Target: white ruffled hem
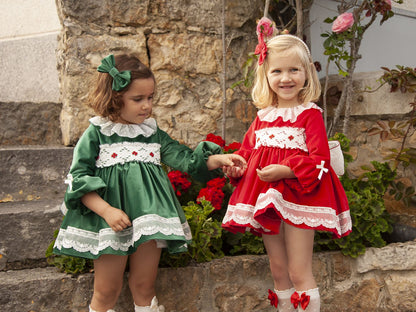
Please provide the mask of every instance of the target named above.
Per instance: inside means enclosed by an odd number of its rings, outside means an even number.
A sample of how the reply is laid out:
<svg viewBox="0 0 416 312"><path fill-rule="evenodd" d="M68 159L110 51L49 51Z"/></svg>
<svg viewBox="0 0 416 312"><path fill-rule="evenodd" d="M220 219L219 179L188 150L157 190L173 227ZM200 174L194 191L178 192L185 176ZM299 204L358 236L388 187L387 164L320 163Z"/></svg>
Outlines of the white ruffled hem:
<svg viewBox="0 0 416 312"><path fill-rule="evenodd" d="M100 130L103 135L110 136L116 134L122 137L134 138L142 134L145 137L149 137L157 132L157 124L154 118L150 118L146 119L143 123L139 124L128 124L116 123L104 117L96 116L89 120L92 125L98 126L101 128Z"/></svg>
<svg viewBox="0 0 416 312"><path fill-rule="evenodd" d="M257 115L261 121L271 122L275 121L278 117L282 117L283 121L288 121L288 120L292 123L296 122L298 116L304 111L312 108L317 109L322 112L323 110L313 102L308 102L310 103L305 103L294 107L286 108L280 108L272 106L263 109L258 111Z"/></svg>
<svg viewBox="0 0 416 312"><path fill-rule="evenodd" d="M283 218L297 225L305 224L307 226L313 228L318 228L322 226L329 230L332 230L340 236L352 230L352 223L349 211L343 212L337 216L334 209L329 207L315 206L310 206L295 204L284 200L281 193L274 189L270 189L265 193L261 193L259 196L255 206L239 203L235 205L229 205L223 221L223 225L231 221L243 226L249 225L255 229L267 230L261 224L253 219L256 212L263 209L271 204L279 211Z"/></svg>
<svg viewBox="0 0 416 312"><path fill-rule="evenodd" d="M106 248L110 247L115 250L126 251L135 244L135 242L139 241L143 235L148 236L160 233L165 236L175 236L180 237L189 242L192 238L191 230L187 222L181 223L178 217L166 218L153 214L150 215L145 215L134 220L132 226L120 232L115 232L110 228L101 229L98 233L70 226L66 229L60 229L54 245L58 250L74 248L73 249L82 253L89 253L97 255ZM160 248L164 248L168 245L165 240L159 239L156 244ZM186 247L186 242L182 247Z"/></svg>

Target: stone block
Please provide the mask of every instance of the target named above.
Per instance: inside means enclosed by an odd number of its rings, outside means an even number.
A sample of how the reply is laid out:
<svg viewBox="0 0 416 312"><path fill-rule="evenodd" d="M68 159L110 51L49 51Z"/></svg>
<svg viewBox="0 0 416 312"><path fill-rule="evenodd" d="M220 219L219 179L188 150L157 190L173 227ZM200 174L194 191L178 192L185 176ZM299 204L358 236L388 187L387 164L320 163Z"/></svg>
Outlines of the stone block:
<svg viewBox="0 0 416 312"><path fill-rule="evenodd" d="M58 72L56 67L57 61L55 51L57 47L57 38L58 32L50 34L16 40L6 40L0 41L0 80L0 102L31 102L35 103L48 102L59 103L60 98Z"/></svg>
<svg viewBox="0 0 416 312"><path fill-rule="evenodd" d="M45 253L49 245L53 240L54 231L59 228L62 221L63 215L59 209L62 201L31 201L12 203L0 203L0 255L3 260L2 269L27 267L31 267L34 264L45 262Z"/></svg>
<svg viewBox="0 0 416 312"><path fill-rule="evenodd" d="M30 146L26 147L12 147L0 149L0 161L1 165L0 170L0 202L9 201L32 200L58 198L62 198L66 188L64 181L67 175L72 159L73 148L64 147L51 147Z"/></svg>
<svg viewBox="0 0 416 312"><path fill-rule="evenodd" d="M382 70L375 72L371 72L357 73L353 74L353 87L354 89L351 110L351 116L378 116L401 115L411 111L411 106L408 104L414 101L414 94L410 93L390 92L390 88L387 84L379 88L381 84L377 81L383 74ZM328 88L329 94L329 99L331 102L331 93L333 93L335 98L339 94L343 87L343 78L337 75L333 75L329 77L329 84Z"/></svg>
<svg viewBox="0 0 416 312"><path fill-rule="evenodd" d="M404 243L396 243L388 245L382 248L368 248L364 255L357 258L357 272L364 273L375 270L388 271L399 271L416 270L416 241Z"/></svg>
<svg viewBox="0 0 416 312"><path fill-rule="evenodd" d="M13 102L0 102L0 146L35 145L60 145L62 137L59 118L62 106L60 103L42 102L44 103L23 102L19 103Z"/></svg>

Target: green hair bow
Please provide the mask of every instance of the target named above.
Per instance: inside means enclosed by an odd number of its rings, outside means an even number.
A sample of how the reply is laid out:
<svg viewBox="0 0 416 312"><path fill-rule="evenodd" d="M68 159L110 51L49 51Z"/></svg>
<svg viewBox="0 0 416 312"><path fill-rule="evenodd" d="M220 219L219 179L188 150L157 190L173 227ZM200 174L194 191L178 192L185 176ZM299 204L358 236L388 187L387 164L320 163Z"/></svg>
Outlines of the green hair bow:
<svg viewBox="0 0 416 312"><path fill-rule="evenodd" d="M97 71L105 73L107 73L112 77L113 77L112 89L115 91L119 91L123 89L130 83L131 79L131 72L128 70L120 72L119 72L115 66L115 62L114 55L110 54L101 61L101 65L97 67Z"/></svg>

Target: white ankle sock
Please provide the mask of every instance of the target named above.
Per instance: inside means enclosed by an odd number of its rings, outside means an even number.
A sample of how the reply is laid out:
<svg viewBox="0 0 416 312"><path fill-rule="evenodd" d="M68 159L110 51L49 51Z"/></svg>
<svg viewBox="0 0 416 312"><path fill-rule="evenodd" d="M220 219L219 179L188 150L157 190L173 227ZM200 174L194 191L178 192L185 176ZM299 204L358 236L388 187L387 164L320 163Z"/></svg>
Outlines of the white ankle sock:
<svg viewBox="0 0 416 312"><path fill-rule="evenodd" d="M296 310L291 302L291 297L295 290L294 288L293 288L281 291L274 289L274 290L278 298L278 312L294 312L298 311Z"/></svg>
<svg viewBox="0 0 416 312"><path fill-rule="evenodd" d="M99 312L94 310L93 310L89 305L89 312ZM112 309L108 310L106 311L108 312L116 312Z"/></svg>
<svg viewBox="0 0 416 312"><path fill-rule="evenodd" d="M159 306L158 303L156 296L152 299L150 306L138 306L135 304L134 303L135 311L136 312L165 312L165 309L163 305Z"/></svg>

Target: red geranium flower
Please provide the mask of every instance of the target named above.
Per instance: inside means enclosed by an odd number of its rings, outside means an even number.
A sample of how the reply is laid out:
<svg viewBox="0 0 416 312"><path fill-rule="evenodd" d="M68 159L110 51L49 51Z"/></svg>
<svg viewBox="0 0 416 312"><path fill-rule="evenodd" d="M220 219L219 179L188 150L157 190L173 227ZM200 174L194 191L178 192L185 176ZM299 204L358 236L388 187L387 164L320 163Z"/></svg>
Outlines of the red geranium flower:
<svg viewBox="0 0 416 312"><path fill-rule="evenodd" d="M197 203L200 203L200 200L204 199L205 200L210 201L215 210L220 210L224 198L224 194L222 190L223 189L212 187L207 187L201 189L197 197Z"/></svg>
<svg viewBox="0 0 416 312"><path fill-rule="evenodd" d="M206 140L204 141L209 141L215 143L221 147L223 148L225 146L225 142L221 136L218 136L211 133L210 133L206 136Z"/></svg>
<svg viewBox="0 0 416 312"><path fill-rule="evenodd" d="M268 290L268 299L270 300L270 304L275 307L277 308L278 304L278 299L277 294L273 291L269 289Z"/></svg>
<svg viewBox="0 0 416 312"><path fill-rule="evenodd" d="M237 142L232 142L232 143L224 147L224 151L227 152L233 152L240 149L241 145L241 143Z"/></svg>
<svg viewBox="0 0 416 312"><path fill-rule="evenodd" d="M168 173L168 177L171 183L173 188L178 196L182 195L181 191L184 192L188 191L191 185L191 183L188 179L189 175L178 170L174 170L176 171L171 171Z"/></svg>
<svg viewBox="0 0 416 312"><path fill-rule="evenodd" d="M225 186L226 180L224 177L219 177L221 178L215 178L207 182L207 187L212 188L222 189Z"/></svg>

